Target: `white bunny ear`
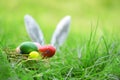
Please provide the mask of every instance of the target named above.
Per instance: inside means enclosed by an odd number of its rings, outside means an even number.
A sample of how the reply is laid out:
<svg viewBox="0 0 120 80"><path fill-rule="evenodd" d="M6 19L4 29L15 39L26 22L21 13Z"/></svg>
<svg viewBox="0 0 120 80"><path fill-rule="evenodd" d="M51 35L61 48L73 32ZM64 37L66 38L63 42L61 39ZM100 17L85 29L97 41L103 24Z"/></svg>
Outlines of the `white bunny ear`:
<svg viewBox="0 0 120 80"><path fill-rule="evenodd" d="M70 16L67 16L65 17L61 20L57 26L57 27L52 37L51 44L57 48L62 45L65 40L67 37L69 30L69 29L71 18Z"/></svg>
<svg viewBox="0 0 120 80"><path fill-rule="evenodd" d="M39 27L39 26L33 18L29 15L25 15L24 19L27 32L28 32L28 34L32 40L32 41L37 42L39 42L42 46L44 43L43 34L40 28Z"/></svg>

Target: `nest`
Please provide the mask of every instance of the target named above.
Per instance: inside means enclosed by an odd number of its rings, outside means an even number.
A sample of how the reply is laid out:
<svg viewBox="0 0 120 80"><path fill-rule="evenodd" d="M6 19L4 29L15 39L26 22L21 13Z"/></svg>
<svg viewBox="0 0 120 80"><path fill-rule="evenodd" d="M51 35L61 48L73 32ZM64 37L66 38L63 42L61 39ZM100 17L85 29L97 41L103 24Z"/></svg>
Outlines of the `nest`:
<svg viewBox="0 0 120 80"><path fill-rule="evenodd" d="M41 66L49 67L50 65L49 64L49 60L48 59L36 60L26 58L28 57L28 54L23 55L25 54L21 54L17 53L15 49L13 49L5 48L4 51L7 55L7 56L8 61L12 64L14 64L14 67L18 66L16 67L21 67L26 68L30 70L35 70L39 69L40 65Z"/></svg>

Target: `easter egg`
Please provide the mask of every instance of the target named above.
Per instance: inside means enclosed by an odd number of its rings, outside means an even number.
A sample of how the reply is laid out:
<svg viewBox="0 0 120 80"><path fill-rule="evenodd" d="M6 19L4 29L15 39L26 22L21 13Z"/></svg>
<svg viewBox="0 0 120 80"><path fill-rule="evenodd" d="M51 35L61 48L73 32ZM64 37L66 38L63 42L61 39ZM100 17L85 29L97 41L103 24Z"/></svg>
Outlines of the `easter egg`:
<svg viewBox="0 0 120 80"><path fill-rule="evenodd" d="M29 53L28 59L42 59L41 55L39 55L41 54L36 51L33 51Z"/></svg>
<svg viewBox="0 0 120 80"><path fill-rule="evenodd" d="M38 50L40 46L40 44L39 43L31 42L22 42L24 43L20 44L20 46L16 48L16 51L19 53L24 54L28 54L33 51L38 51Z"/></svg>
<svg viewBox="0 0 120 80"><path fill-rule="evenodd" d="M48 58L52 57L55 53L56 51L55 47L54 47L51 45L47 45L40 47L39 52L41 52L41 54L43 57L44 58Z"/></svg>

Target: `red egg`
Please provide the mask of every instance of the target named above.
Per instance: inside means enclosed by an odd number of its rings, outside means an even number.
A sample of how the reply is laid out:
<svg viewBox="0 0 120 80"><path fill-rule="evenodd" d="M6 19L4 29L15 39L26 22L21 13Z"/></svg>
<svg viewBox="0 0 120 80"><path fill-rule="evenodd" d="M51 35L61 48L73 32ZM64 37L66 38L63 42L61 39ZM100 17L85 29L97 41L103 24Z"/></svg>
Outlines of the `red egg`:
<svg viewBox="0 0 120 80"><path fill-rule="evenodd" d="M56 50L55 47L54 47L51 45L44 45L46 46L41 46L39 50L39 51L42 55L44 59L45 58L52 57L55 53Z"/></svg>

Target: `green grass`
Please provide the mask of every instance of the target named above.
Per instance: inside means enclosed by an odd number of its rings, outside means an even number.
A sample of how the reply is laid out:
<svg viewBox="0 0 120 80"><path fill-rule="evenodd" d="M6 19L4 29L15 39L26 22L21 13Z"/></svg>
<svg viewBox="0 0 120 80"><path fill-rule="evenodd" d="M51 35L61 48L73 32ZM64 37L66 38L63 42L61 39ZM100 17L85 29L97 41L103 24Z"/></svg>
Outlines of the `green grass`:
<svg viewBox="0 0 120 80"><path fill-rule="evenodd" d="M118 0L90 0L92 1L86 0L66 0L62 1L58 0L47 1L43 0L42 1L38 0L34 1L30 0L6 0L8 1L1 0L0 5L0 61L0 78L4 80L119 80L120 78L120 35L119 31L120 27L120 18L119 13L120 15L120 1ZM55 56L50 59L46 60L34 61L24 60L23 57L15 52L15 48L21 43L25 41L30 41L30 39L27 34L24 23L23 18L25 14L29 14L33 16L40 25L45 37L46 43L49 44L53 31L54 31L57 24L61 18L67 15L69 15L72 17L70 33L66 41L60 49L60 51L56 52Z"/></svg>

